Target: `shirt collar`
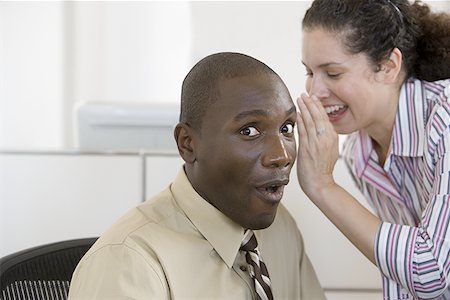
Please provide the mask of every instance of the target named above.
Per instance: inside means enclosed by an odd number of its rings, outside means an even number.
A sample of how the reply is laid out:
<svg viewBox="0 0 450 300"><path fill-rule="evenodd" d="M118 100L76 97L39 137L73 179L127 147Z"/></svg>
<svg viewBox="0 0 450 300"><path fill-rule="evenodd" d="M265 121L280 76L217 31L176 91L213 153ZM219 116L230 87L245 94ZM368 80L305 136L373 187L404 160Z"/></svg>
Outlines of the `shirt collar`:
<svg viewBox="0 0 450 300"><path fill-rule="evenodd" d="M402 198L388 175L391 172L381 167L378 163L378 157L373 147L372 140L368 134L362 130L357 132L355 137L356 139L354 156L354 172L358 178L362 178L376 188L396 201L400 203L402 202ZM386 160L385 167L389 170L388 164L389 166L388 160Z"/></svg>
<svg viewBox="0 0 450 300"><path fill-rule="evenodd" d="M425 129L424 120L424 101L423 97L422 84L419 80L410 79L402 86L401 90L398 107L393 128L390 145L390 152L387 157L385 165L387 167L390 165L391 155L410 157L423 156L424 147L424 133ZM361 130L356 133L355 154L355 160L354 169L356 176L362 176L365 171L371 157L375 155L372 140L366 131Z"/></svg>
<svg viewBox="0 0 450 300"><path fill-rule="evenodd" d="M241 242L244 236L244 229L226 216L203 198L195 191L188 179L182 167L175 180L171 186L171 190L177 203L198 230L212 246L230 269L232 267L240 247Z"/></svg>
<svg viewBox="0 0 450 300"><path fill-rule="evenodd" d="M362 177L367 165L373 150L373 146L372 141L369 135L365 131L361 130L354 134L358 136L356 137L355 150L355 155L353 156L355 160L354 167L355 174L359 177Z"/></svg>
<svg viewBox="0 0 450 300"><path fill-rule="evenodd" d="M390 148L393 154L398 156L413 157L423 156L424 146L424 135L425 131L424 114L424 95L421 81L416 79L411 78L402 85L397 112L392 134Z"/></svg>

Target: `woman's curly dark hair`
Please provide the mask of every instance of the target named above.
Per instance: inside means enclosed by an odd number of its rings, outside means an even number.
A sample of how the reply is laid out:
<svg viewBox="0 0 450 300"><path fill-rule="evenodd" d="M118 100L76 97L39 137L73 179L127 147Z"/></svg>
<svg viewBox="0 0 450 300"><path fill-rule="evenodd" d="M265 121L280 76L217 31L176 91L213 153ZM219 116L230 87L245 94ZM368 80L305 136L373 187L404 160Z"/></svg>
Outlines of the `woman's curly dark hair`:
<svg viewBox="0 0 450 300"><path fill-rule="evenodd" d="M344 43L350 53L365 53L374 65L374 69L378 70L381 65L389 56L394 48L398 48L402 52L403 62L403 68L406 73L406 78L411 76L428 81L450 78L450 15L445 13L433 13L427 5L417 0L413 4L405 0L315 0L305 14L302 24L304 30L319 28L331 31L344 38Z"/></svg>

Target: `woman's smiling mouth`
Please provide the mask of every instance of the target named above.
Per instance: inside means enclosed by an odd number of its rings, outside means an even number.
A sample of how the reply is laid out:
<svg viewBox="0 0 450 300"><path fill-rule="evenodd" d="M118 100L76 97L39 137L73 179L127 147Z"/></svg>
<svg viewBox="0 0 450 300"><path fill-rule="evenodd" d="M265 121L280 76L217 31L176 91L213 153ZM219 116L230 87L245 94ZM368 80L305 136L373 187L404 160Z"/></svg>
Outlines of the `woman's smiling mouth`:
<svg viewBox="0 0 450 300"><path fill-rule="evenodd" d="M329 118L330 122L336 121L342 117L349 107L346 105L341 104L342 105L332 105L324 106L325 111L327 114Z"/></svg>

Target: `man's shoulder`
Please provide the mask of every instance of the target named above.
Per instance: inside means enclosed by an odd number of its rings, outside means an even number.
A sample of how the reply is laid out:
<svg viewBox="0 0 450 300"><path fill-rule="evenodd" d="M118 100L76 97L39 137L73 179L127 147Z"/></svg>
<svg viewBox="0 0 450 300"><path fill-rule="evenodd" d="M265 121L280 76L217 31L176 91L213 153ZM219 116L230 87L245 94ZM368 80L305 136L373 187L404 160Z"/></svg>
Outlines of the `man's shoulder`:
<svg viewBox="0 0 450 300"><path fill-rule="evenodd" d="M177 214L178 209L175 204L169 188L167 188L158 194L128 211L123 215L107 230L103 233L91 249L90 252L94 252L99 249L106 246L133 244L132 240L139 239L139 236L152 234L152 231L157 231L165 220L173 217L173 215Z"/></svg>

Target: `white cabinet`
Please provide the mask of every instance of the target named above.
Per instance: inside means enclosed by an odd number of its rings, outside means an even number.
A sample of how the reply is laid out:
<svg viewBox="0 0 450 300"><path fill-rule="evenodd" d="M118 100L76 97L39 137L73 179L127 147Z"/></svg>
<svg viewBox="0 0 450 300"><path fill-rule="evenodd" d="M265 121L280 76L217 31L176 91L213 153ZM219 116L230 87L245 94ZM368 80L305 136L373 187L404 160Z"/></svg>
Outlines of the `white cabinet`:
<svg viewBox="0 0 450 300"><path fill-rule="evenodd" d="M106 229L121 215L130 208L135 206L142 200L142 160L139 156L115 155L87 155L26 153L28 154L0 154L0 257L5 255L26 248L46 243L74 238L98 236Z"/></svg>
<svg viewBox="0 0 450 300"><path fill-rule="evenodd" d="M327 300L382 300L383 296L381 291L377 291L352 290L348 291L326 291L326 294Z"/></svg>
<svg viewBox="0 0 450 300"><path fill-rule="evenodd" d="M182 166L184 162L178 154L168 154L166 155L146 155L145 160L146 173L145 180L146 184L145 189L146 199L150 198L164 189L174 180L178 172Z"/></svg>
<svg viewBox="0 0 450 300"><path fill-rule="evenodd" d="M127 155L113 154L89 154L53 153L4 154L0 153L0 256L29 247L60 240L82 237L98 236L128 210L164 189L172 182L183 163L182 159L176 153L156 154L131 153ZM296 171L292 170L290 185L285 190L283 202L295 218L304 238L307 251L329 300L374 299L381 299L381 280L378 270L357 250L347 240L303 194L297 182ZM364 203L363 199L354 186L342 162L338 161L335 179Z"/></svg>

